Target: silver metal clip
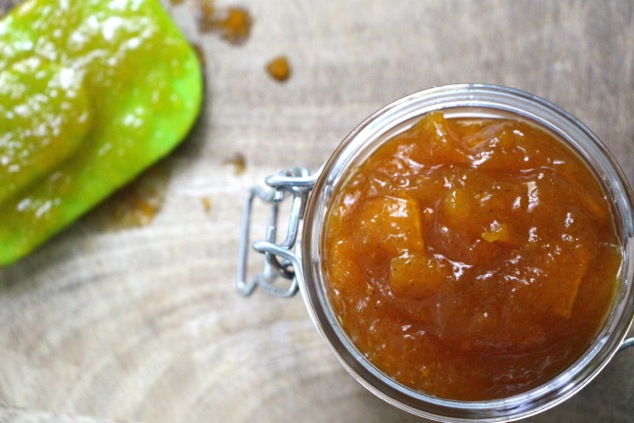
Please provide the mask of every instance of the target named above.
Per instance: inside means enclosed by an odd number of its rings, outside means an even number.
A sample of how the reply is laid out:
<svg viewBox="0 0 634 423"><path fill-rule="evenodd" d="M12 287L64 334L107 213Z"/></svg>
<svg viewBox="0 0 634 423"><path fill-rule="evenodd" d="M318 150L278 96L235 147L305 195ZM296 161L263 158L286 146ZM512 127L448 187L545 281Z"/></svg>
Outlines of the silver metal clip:
<svg viewBox="0 0 634 423"><path fill-rule="evenodd" d="M245 198L241 224L237 279L237 288L242 295L248 296L259 286L271 295L282 297L291 297L296 294L302 277L300 257L294 251L308 196L314 185L318 175L310 175L308 169L303 167L297 167L287 171L283 171L279 175L267 177L265 182L270 188L254 187L248 192ZM256 251L264 254L265 258L263 272L248 280L247 275L251 220L254 202L256 198L270 206L270 221L263 241L256 241L250 246ZM291 208L286 237L281 243L277 244L277 238L279 211L280 204L288 197L292 198ZM284 287L276 286L275 281L281 277L291 282Z"/></svg>

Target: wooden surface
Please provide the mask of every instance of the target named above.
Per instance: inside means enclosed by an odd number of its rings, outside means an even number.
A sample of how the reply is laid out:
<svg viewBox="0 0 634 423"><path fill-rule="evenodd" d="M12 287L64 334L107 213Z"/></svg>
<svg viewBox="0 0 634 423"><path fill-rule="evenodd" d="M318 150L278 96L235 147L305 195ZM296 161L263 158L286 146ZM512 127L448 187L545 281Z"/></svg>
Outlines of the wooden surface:
<svg viewBox="0 0 634 423"><path fill-rule="evenodd" d="M559 104L590 126L616 155L631 182L634 177L634 1L552 1L276 0L218 0L217 4L244 6L255 20L250 38L241 46L230 45L214 34L197 31L198 0L186 0L179 5L164 3L189 39L200 46L206 60L207 96L202 118L186 142L162 165L169 171L164 205L150 226L119 231L106 230L83 219L26 259L0 271L0 422L334 422L399 422L418 421L369 395L341 367L310 322L301 299L280 300L258 292L246 300L234 288L239 217L244 192L267 175L300 163L316 169L355 125L378 108L404 95L435 85L459 82L497 83L527 90ZM618 355L592 384L566 403L529 422L626 422L634 419L634 352L634 348ZM294 72L286 84L273 81L263 69L268 61L279 54L287 54ZM247 169L239 175L228 161L238 153L245 155ZM0 0L0 11L12 1Z"/></svg>

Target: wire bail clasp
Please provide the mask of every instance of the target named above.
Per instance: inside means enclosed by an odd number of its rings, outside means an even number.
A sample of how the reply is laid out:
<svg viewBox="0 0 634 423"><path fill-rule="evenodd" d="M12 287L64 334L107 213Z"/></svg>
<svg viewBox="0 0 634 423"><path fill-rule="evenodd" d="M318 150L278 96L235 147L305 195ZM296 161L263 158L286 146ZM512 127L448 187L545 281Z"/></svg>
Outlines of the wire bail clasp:
<svg viewBox="0 0 634 423"><path fill-rule="evenodd" d="M297 167L274 176L267 177L265 181L269 189L257 186L250 189L245 198L244 203L241 223L237 278L237 288L242 295L248 296L259 286L271 295L282 297L291 297L296 294L303 276L300 257L295 253L295 247L308 196L316 182L318 174L310 175L308 169L304 167ZM256 251L265 255L263 272L248 280L247 274L251 219L256 197L270 207L270 221L263 241L256 241L250 246ZM278 228L279 208L281 203L289 196L292 200L287 232L284 240L279 245L276 241ZM292 282L286 287L281 287L273 283L280 277Z"/></svg>

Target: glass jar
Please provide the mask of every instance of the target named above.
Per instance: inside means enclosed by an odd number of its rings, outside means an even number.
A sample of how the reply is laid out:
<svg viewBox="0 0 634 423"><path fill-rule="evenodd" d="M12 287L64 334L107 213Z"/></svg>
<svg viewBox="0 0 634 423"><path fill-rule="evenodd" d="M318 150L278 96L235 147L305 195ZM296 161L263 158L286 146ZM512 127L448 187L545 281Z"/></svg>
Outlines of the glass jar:
<svg viewBox="0 0 634 423"><path fill-rule="evenodd" d="M383 108L365 120L346 137L321 169L312 175L304 168L296 168L266 179L269 190L254 187L245 200L238 273L238 289L247 296L258 286L275 295L289 297L300 291L314 324L346 370L366 388L387 402L413 414L433 420L449 422L477 421L482 422L511 421L531 416L555 406L578 392L600 372L618 350L634 344L634 338L625 339L634 315L634 221L634 195L618 164L598 138L583 124L562 109L536 96L517 90L499 86L476 84L464 84L432 88L401 99ZM322 268L324 229L333 194L341 184L345 183L350 173L384 142L410 127L424 115L433 111L442 111L446 116L453 117L521 119L552 132L581 157L595 173L605 192L614 205L614 222L622 245L624 258L619 275L619 285L605 324L584 353L566 369L538 387L506 398L482 401L460 401L437 398L398 383L375 367L355 346L340 325L328 295L327 278ZM253 249L266 255L266 263L262 274L246 280L250 217L255 197L272 204L272 216L264 241L253 242ZM283 242L277 242L279 205L287 196L292 198L286 237ZM289 281L284 286L279 279Z"/></svg>

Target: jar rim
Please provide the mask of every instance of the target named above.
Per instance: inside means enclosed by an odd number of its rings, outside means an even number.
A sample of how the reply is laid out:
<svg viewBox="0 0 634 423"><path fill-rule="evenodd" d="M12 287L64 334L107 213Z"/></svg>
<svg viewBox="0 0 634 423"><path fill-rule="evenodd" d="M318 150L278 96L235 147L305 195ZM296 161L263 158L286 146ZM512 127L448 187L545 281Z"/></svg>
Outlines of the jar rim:
<svg viewBox="0 0 634 423"><path fill-rule="evenodd" d="M546 410L562 402L580 390L598 374L617 351L626 335L634 315L634 221L634 197L632 190L618 164L607 148L589 128L563 109L542 98L517 89L487 84L457 84L437 87L418 92L393 102L373 114L361 123L343 140L323 167L308 202L305 214L301 250L302 267L304 271L300 289L311 318L339 360L349 373L371 392L397 407L416 415L439 421L505 421L521 419ZM569 367L544 384L525 392L504 398L482 401L461 401L438 398L402 385L385 375L358 351L339 324L330 302L321 268L321 245L325 219L333 192L345 179L350 169L364 159L371 151L367 145L384 141L430 111L477 110L483 116L488 112L503 112L517 115L556 134L584 159L599 178L606 193L614 202L615 222L623 250L623 261L620 272L621 286L614 299L612 309L602 328L584 354Z"/></svg>

